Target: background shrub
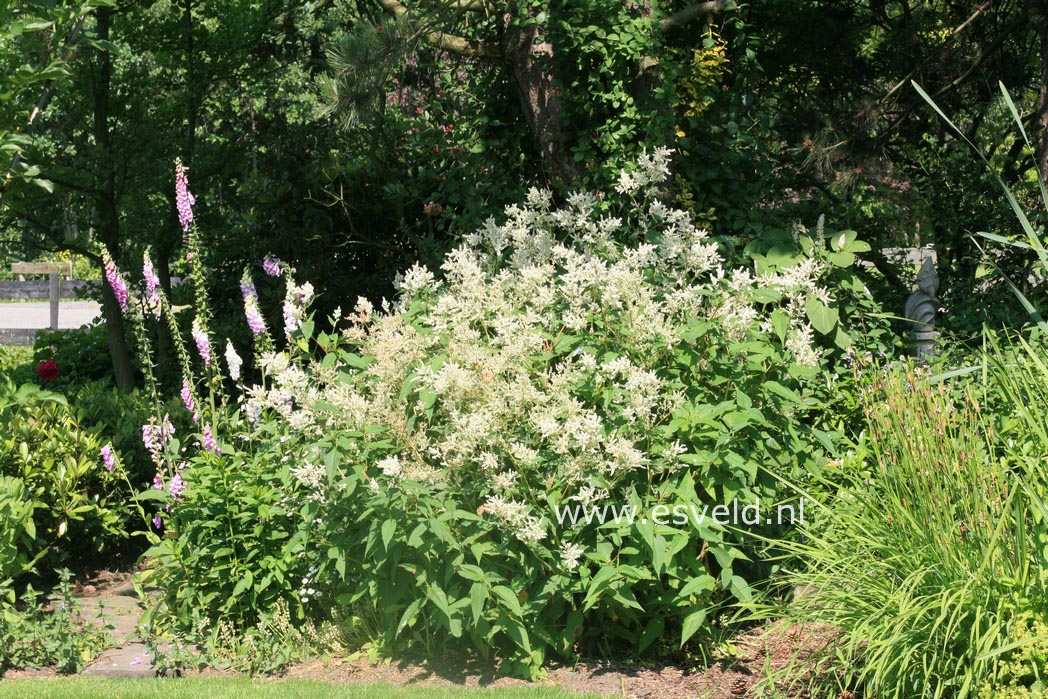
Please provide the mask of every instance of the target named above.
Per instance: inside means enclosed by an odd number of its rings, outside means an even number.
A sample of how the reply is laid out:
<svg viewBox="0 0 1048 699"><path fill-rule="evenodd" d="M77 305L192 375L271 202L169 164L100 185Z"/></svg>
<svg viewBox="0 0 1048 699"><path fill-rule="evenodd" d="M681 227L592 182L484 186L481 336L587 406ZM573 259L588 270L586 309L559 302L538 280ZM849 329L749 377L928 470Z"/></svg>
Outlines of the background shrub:
<svg viewBox="0 0 1048 699"><path fill-rule="evenodd" d="M86 427L61 395L25 385L16 390L10 385L0 398L0 475L18 478L23 482L33 503L36 540L33 555L46 551L48 567L60 562L82 564L99 551L113 548L126 541L131 517L138 512L127 498L130 494L122 464L110 472L102 463L101 450L108 442L97 428Z"/></svg>
<svg viewBox="0 0 1048 699"><path fill-rule="evenodd" d="M32 549L36 534L33 518L33 503L29 498L23 483L18 479L0 475L0 592L4 591L6 584L25 570L30 563L28 554Z"/></svg>
<svg viewBox="0 0 1048 699"><path fill-rule="evenodd" d="M72 386L94 383L108 384L112 379L112 368L105 326L100 320L95 323L74 329L43 329L38 331L33 347L33 356L34 364L51 359L58 365L59 375L57 379L49 383L49 387L55 389L66 389Z"/></svg>

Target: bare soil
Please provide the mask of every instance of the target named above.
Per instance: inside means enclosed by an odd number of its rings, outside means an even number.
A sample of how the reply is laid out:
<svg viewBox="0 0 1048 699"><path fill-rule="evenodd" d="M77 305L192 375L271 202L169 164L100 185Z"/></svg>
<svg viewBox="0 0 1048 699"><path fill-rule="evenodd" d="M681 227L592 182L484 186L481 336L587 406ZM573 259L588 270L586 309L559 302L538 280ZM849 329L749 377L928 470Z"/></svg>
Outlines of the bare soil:
<svg viewBox="0 0 1048 699"><path fill-rule="evenodd" d="M795 661L804 659L833 642L833 633L828 629L781 627L760 627L735 639L737 651L731 659L707 665L675 665L660 663L632 664L582 661L572 666L552 666L539 684L564 688L580 694L639 699L733 699L756 696L756 685L763 679L770 677L782 678L777 684L784 698L808 699L804 687L807 677L795 676L788 680L788 669ZM398 662L372 664L365 660L349 661L330 659L316 660L289 668L282 677L341 683L384 683L398 685L489 687L528 686L528 681L497 676L492 669L464 668L451 662L432 661L425 664ZM788 689L791 680L795 689Z"/></svg>

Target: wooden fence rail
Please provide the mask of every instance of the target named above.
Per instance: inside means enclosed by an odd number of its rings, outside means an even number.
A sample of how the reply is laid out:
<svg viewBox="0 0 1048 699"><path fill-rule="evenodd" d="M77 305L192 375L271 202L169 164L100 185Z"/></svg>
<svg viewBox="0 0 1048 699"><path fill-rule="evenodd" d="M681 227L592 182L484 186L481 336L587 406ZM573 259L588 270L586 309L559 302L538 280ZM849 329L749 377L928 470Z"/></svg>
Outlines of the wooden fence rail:
<svg viewBox="0 0 1048 699"><path fill-rule="evenodd" d="M71 281L72 269L72 262L46 263L15 262L11 266L11 273L19 275L19 281L0 282L0 299L10 299L26 301L40 299L48 299L50 303L50 328L56 329L60 326L58 322L60 300L76 298L76 292L84 288L86 281ZM14 328L16 329L0 329L0 344L32 344L36 334L34 329ZM48 275L48 281L26 281L24 275Z"/></svg>

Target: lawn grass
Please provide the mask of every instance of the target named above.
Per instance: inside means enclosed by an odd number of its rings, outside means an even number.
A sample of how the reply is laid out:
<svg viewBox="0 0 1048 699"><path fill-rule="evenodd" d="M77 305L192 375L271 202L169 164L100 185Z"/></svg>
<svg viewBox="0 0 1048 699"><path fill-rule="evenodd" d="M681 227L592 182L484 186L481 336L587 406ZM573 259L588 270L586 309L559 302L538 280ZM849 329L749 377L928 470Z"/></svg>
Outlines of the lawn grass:
<svg viewBox="0 0 1048 699"><path fill-rule="evenodd" d="M115 680L75 677L67 678L0 681L0 699L580 699L580 695L554 688L471 689L427 686L405 687L377 684L348 684L336 685L318 682L296 680L280 681L272 680L173 678Z"/></svg>

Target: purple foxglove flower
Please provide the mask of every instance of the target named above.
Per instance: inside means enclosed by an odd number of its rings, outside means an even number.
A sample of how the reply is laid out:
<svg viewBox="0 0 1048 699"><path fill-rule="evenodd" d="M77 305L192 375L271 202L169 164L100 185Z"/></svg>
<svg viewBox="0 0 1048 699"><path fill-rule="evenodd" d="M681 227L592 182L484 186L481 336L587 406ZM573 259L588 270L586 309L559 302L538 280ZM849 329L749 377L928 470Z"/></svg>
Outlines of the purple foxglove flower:
<svg viewBox="0 0 1048 699"><path fill-rule="evenodd" d="M182 496L185 490L185 484L180 475L181 474L176 474L171 480L168 485L168 490L175 500L179 500Z"/></svg>
<svg viewBox="0 0 1048 699"><path fill-rule="evenodd" d="M192 413L193 421L196 422L199 418L199 414L196 409L188 379L184 377L182 388L180 394L182 400L188 412Z"/></svg>
<svg viewBox="0 0 1048 699"><path fill-rule="evenodd" d="M265 324L258 305L258 296L257 291L249 274L245 269L241 282L241 289L244 301L245 315L248 324L251 330L254 335L259 335L265 332Z"/></svg>
<svg viewBox="0 0 1048 699"><path fill-rule="evenodd" d="M245 316L250 329L254 335L259 335L265 332L265 323L257 303L253 298L249 298L245 303Z"/></svg>
<svg viewBox="0 0 1048 699"><path fill-rule="evenodd" d="M246 273L242 278L240 285L243 298L244 298L245 302L250 298L257 300L258 296L256 288L249 276Z"/></svg>
<svg viewBox="0 0 1048 699"><path fill-rule="evenodd" d="M219 446L215 438L209 425L205 425L203 429L202 440L202 446L206 451L217 455L221 453Z"/></svg>
<svg viewBox="0 0 1048 699"><path fill-rule="evenodd" d="M101 448L101 455L104 465L111 474L114 471L116 463L115 456L113 452L111 444L107 444Z"/></svg>
<svg viewBox="0 0 1048 699"><path fill-rule="evenodd" d="M148 299L148 303L155 307L160 305L160 299L158 291L160 281L148 253L144 253L143 258L143 277L146 284Z"/></svg>
<svg viewBox="0 0 1048 699"><path fill-rule="evenodd" d="M281 273L280 266L281 260L271 255L266 255L263 261L263 269L269 276L278 277Z"/></svg>
<svg viewBox="0 0 1048 699"><path fill-rule="evenodd" d="M153 484L153 488L157 490L164 490L164 484L162 479L159 473L154 475Z"/></svg>
<svg viewBox="0 0 1048 699"><path fill-rule="evenodd" d="M211 362L211 348L209 339L198 319L194 319L191 334L200 355L206 368L210 370Z"/></svg>
<svg viewBox="0 0 1048 699"><path fill-rule="evenodd" d="M295 306L289 302L285 302L283 306L283 314L286 337L290 340L293 333L301 327L301 321L299 317L299 313Z"/></svg>
<svg viewBox="0 0 1048 699"><path fill-rule="evenodd" d="M162 518L158 514L152 518L152 524L157 530L161 529L163 522Z"/></svg>
<svg viewBox="0 0 1048 699"><path fill-rule="evenodd" d="M156 426L153 422L142 425L142 440L145 447L149 451L154 462L159 463L161 453L164 447L174 434L175 430L169 419L169 415L165 415L161 424Z"/></svg>
<svg viewBox="0 0 1048 699"><path fill-rule="evenodd" d="M128 287L119 272L115 264L109 256L105 254L105 273L107 281L113 292L120 307L121 311L125 311L128 301Z"/></svg>
<svg viewBox="0 0 1048 699"><path fill-rule="evenodd" d="M188 187L187 168L181 163L180 159L176 159L176 180L175 184L176 194L176 206L178 211L179 221L184 233L188 233L194 217L192 207L195 203L195 198L189 191Z"/></svg>
<svg viewBox="0 0 1048 699"><path fill-rule="evenodd" d="M153 453L159 452L160 445L154 434L154 425L150 424L146 424L142 426L142 437L143 443L147 450Z"/></svg>

